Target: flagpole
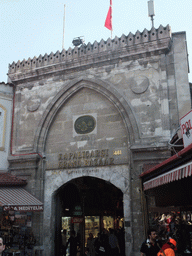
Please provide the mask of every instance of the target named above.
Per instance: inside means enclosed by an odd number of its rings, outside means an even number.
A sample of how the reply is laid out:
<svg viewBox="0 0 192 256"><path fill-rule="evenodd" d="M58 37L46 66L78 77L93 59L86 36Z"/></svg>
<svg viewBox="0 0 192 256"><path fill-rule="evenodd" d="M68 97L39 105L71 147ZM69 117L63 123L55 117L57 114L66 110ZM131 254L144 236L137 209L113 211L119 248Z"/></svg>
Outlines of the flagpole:
<svg viewBox="0 0 192 256"><path fill-rule="evenodd" d="M111 30L111 40L112 38L112 29L113 31L112 24L112 0L110 0L110 4L107 15L104 26L108 29Z"/></svg>
<svg viewBox="0 0 192 256"><path fill-rule="evenodd" d="M64 11L63 24L63 36L62 47L62 51L64 48L64 41L65 27L65 9L66 5L64 3Z"/></svg>

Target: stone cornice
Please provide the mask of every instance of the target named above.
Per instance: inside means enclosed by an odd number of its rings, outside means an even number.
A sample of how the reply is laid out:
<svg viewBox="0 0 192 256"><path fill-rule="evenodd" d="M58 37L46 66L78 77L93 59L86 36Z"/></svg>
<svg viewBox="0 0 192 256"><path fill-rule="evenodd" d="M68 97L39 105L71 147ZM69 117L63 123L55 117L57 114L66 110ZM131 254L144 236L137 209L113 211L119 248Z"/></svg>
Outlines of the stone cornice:
<svg viewBox="0 0 192 256"><path fill-rule="evenodd" d="M131 32L128 36L122 35L120 38L116 37L113 40L109 38L107 41L101 40L99 44L96 40L93 44L81 45L80 47L70 48L66 51L64 48L62 52L57 51L55 54L51 53L50 55L45 54L44 56L41 55L37 58L35 58L16 62L18 63L13 62L9 67L8 75L12 82L21 82L27 79L29 81L42 76L53 74L65 73L75 68L80 70L109 63L109 62L114 63L121 59L121 61L125 61L130 60L147 57L157 54L165 53L169 50L171 39L171 31L169 25L165 27L161 26L157 29L153 28L149 31L145 29L141 34L138 30L134 36Z"/></svg>
<svg viewBox="0 0 192 256"><path fill-rule="evenodd" d="M31 161L34 162L39 161L41 157L36 153L30 153L32 154L14 155L10 155L8 158L9 163L27 162Z"/></svg>

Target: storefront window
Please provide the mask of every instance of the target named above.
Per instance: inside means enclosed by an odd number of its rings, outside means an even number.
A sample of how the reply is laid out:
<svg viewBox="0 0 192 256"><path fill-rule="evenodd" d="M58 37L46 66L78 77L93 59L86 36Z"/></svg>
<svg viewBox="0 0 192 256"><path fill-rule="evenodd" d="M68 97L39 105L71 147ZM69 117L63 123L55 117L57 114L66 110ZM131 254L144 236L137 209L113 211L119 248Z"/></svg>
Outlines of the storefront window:
<svg viewBox="0 0 192 256"><path fill-rule="evenodd" d="M103 216L103 225L104 229L110 230L108 229L114 229L114 218L110 216Z"/></svg>
<svg viewBox="0 0 192 256"><path fill-rule="evenodd" d="M94 234L93 235L93 237L97 237L98 232L99 234L100 228L100 217L98 216L85 216L85 247L87 244L87 240L89 236L90 233Z"/></svg>

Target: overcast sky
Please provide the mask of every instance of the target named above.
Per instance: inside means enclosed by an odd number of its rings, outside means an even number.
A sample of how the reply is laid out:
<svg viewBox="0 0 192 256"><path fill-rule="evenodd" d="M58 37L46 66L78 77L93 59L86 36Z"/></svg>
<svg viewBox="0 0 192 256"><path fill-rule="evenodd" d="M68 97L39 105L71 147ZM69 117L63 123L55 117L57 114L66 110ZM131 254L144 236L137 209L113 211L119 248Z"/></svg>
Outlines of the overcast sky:
<svg viewBox="0 0 192 256"><path fill-rule="evenodd" d="M110 0L48 0L0 0L0 49L1 53L0 70L0 82L7 82L8 64L20 60L36 57L40 55L54 53L62 50L63 29L64 4L66 5L65 20L65 34L64 47L66 50L71 47L73 38L80 36L84 36L86 45L89 42L94 43L95 39L98 43L102 39L106 40L111 36L111 32L103 26L108 11ZM155 11L154 24L156 29L162 24L163 26L170 25L173 32L186 31L188 51L189 55L189 65L192 69L192 0L154 0ZM128 35L131 31L134 35L138 29L141 33L145 28L151 30L151 21L148 15L148 7L147 0L113 0L113 38L116 36L120 37L123 34ZM189 82L192 82L192 74L189 73Z"/></svg>

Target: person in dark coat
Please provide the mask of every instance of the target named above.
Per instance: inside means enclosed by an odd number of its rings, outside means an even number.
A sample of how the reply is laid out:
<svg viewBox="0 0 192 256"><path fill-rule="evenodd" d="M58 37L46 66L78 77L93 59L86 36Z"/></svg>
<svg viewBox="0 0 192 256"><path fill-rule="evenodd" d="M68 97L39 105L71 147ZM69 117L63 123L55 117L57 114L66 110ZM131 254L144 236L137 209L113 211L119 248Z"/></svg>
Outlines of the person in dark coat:
<svg viewBox="0 0 192 256"><path fill-rule="evenodd" d="M104 234L98 233L98 237L95 240L94 247L95 245L95 255L98 256L106 256L107 254L107 248L106 243L107 239L106 241Z"/></svg>
<svg viewBox="0 0 192 256"><path fill-rule="evenodd" d="M75 232L73 229L71 232L70 238L68 240L66 247L67 248L70 243L70 256L76 256L77 252L77 240L75 236Z"/></svg>
<svg viewBox="0 0 192 256"><path fill-rule="evenodd" d="M115 234L114 229L110 229L109 242L110 248L110 252L111 256L115 256L119 254L120 254L120 249L118 239L116 235Z"/></svg>
<svg viewBox="0 0 192 256"><path fill-rule="evenodd" d="M66 250L67 246L66 248L67 243L67 239L66 235L68 235L66 233L68 232L64 229L62 232L61 237L62 247L62 251L61 252L62 256L66 256Z"/></svg>
<svg viewBox="0 0 192 256"><path fill-rule="evenodd" d="M161 245L160 241L157 241L157 234L155 229L150 229L148 232L148 239L142 243L140 251L141 252L141 256L157 256L158 251L159 252Z"/></svg>

